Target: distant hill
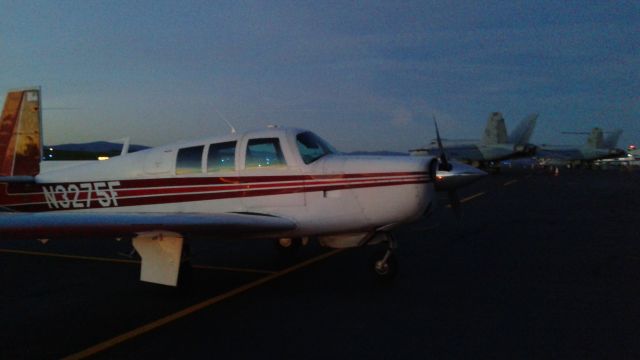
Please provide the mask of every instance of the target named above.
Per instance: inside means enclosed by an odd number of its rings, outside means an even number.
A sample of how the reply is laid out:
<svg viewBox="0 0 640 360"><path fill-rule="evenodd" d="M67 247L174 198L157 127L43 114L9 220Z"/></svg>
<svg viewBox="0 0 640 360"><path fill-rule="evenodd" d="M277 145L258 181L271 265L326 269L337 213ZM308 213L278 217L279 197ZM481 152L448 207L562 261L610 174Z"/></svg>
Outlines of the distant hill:
<svg viewBox="0 0 640 360"><path fill-rule="evenodd" d="M55 150L69 151L92 152L121 152L123 144L119 143L113 143L105 141L95 141L97 142L83 143L73 143L69 144L53 145L45 146L45 148L53 148L55 152ZM134 152L150 148L148 146L131 144L129 147L129 152Z"/></svg>
<svg viewBox="0 0 640 360"><path fill-rule="evenodd" d="M104 141L98 141L87 143L77 143L54 145L48 145L44 147L44 156L45 160L95 160L100 156L107 156L111 157L120 155L123 144ZM350 155L377 156L408 156L408 153L395 152L391 151L354 151L345 154ZM151 147L140 145L132 144L128 147L130 153L147 149Z"/></svg>
<svg viewBox="0 0 640 360"><path fill-rule="evenodd" d="M98 141L96 142L73 144L49 145L44 147L43 155L45 160L96 160L101 156L106 156L111 157L120 155L122 150L123 144L119 143L114 143L103 141ZM134 152L150 148L146 146L131 144L129 147L129 153Z"/></svg>

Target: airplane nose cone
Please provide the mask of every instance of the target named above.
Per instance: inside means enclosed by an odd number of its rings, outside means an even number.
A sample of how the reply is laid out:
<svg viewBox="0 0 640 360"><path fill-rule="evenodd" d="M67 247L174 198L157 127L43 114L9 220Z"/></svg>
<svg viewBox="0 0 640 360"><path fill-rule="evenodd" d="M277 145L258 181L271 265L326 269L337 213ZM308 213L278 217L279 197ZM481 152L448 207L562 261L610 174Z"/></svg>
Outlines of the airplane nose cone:
<svg viewBox="0 0 640 360"><path fill-rule="evenodd" d="M452 167L450 171L441 170L437 170L434 184L436 190L454 190L469 185L474 182L487 175L487 173L472 166L452 161L450 163Z"/></svg>

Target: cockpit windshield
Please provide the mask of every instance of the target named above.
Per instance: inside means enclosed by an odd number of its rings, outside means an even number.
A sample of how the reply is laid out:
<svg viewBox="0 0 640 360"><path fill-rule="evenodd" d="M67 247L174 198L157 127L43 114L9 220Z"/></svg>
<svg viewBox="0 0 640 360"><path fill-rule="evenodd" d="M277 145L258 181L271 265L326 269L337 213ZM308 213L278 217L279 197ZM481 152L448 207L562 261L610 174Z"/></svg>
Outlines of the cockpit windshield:
<svg viewBox="0 0 640 360"><path fill-rule="evenodd" d="M312 132L302 132L296 136L296 142L301 156L305 164L309 164L317 160L326 155L336 153L338 152L329 144L324 140Z"/></svg>

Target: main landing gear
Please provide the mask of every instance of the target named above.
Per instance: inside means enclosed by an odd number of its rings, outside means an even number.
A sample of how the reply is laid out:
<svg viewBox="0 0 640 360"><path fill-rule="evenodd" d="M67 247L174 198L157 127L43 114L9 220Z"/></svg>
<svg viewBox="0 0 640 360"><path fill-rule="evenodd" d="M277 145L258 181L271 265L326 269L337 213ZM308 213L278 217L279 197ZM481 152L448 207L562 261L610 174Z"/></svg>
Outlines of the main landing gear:
<svg viewBox="0 0 640 360"><path fill-rule="evenodd" d="M394 251L397 247L396 241L390 233L384 233L385 240L383 240L387 245L387 249L377 249L372 255L370 263L375 277L379 280L384 282L388 282L394 279L398 271L398 262Z"/></svg>

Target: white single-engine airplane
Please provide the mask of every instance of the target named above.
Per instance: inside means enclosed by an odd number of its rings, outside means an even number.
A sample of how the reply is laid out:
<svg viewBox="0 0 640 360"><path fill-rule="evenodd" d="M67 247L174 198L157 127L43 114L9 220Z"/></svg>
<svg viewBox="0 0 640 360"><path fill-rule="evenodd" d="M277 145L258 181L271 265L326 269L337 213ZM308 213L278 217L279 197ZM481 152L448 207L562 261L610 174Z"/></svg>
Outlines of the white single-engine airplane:
<svg viewBox="0 0 640 360"><path fill-rule="evenodd" d="M373 266L378 276L387 277L395 272L393 256L394 241L389 232L399 224L415 220L430 210L437 189L452 192L484 176L484 172L463 164L449 163L445 157L364 157L340 155L326 142L310 131L278 127L174 144L123 155L103 161L56 165L52 162L41 163L42 151L40 91L38 87L8 92L0 125L0 212L0 238L5 240L18 239L50 239L72 236L129 237L141 258L141 281L177 286L184 241L191 236L205 235L211 238L271 238L280 240L284 244L310 237L334 249L386 242L389 246Z"/></svg>

